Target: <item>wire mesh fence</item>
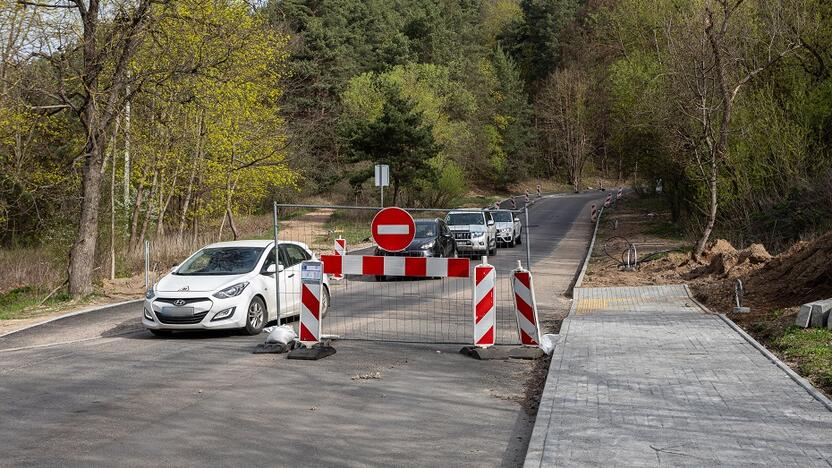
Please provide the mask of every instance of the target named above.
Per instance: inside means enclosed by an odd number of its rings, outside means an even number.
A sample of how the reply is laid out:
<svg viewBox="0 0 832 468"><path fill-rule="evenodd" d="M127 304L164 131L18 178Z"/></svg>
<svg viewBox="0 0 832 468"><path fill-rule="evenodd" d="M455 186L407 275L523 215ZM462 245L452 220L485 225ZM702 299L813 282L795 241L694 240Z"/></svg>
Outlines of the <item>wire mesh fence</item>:
<svg viewBox="0 0 832 468"><path fill-rule="evenodd" d="M280 298L283 310L292 315L300 313L300 303L299 266L303 259L288 252L292 242L304 244L318 256L334 254L336 238L346 239L346 255L384 255L430 257L470 257L469 278L417 278L397 276L369 276L347 275L341 280L329 280L328 290L330 297L328 308L322 324L323 333L344 339L430 343L473 343L473 267L481 261L481 253L488 253L488 245L483 252L460 249L466 229L456 230L444 223L449 211L480 212L474 209L406 209L417 222L417 239L404 252L390 253L379 249L372 239L371 221L380 208L275 204L278 241L287 245L281 251L281 263L286 269L281 273ZM519 260L526 266L529 251L507 234L486 259L498 269L495 291L496 310L496 344L519 344L512 292L509 277ZM512 220L518 218L521 234L526 223L521 210L510 211Z"/></svg>

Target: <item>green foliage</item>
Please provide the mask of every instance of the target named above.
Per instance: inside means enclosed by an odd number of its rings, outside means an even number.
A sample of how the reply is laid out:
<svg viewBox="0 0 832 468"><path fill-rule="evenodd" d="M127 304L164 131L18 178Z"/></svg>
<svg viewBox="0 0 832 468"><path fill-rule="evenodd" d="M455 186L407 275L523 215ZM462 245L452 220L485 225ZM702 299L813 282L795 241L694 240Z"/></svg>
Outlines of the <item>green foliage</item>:
<svg viewBox="0 0 832 468"><path fill-rule="evenodd" d="M350 137L350 147L354 161L370 161L376 164L386 164L390 166L392 184L394 193L392 203L396 203L400 188L412 188L416 186L415 181L419 179L432 179L433 169L428 161L439 153L439 147L435 142L432 132L432 126L423 122L423 117L414 104L394 93L384 102L381 114L374 120L359 121L354 128Z"/></svg>
<svg viewBox="0 0 832 468"><path fill-rule="evenodd" d="M20 318L27 311L43 302L43 306L50 306L59 304L67 301L72 298L65 292L54 294L44 301L49 292L29 286L17 288L4 293L0 294L0 320L6 320Z"/></svg>
<svg viewBox="0 0 832 468"><path fill-rule="evenodd" d="M775 341L775 345L788 360L796 362L801 374L808 376L811 380L826 388L832 388L832 330L811 328L807 329L800 329L796 327L790 327L784 335Z"/></svg>

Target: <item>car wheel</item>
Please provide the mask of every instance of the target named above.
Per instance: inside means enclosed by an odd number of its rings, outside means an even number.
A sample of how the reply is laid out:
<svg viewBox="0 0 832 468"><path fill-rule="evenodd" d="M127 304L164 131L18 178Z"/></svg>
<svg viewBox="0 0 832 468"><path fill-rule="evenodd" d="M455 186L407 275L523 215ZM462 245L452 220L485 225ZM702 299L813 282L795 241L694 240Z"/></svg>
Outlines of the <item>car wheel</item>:
<svg viewBox="0 0 832 468"><path fill-rule="evenodd" d="M170 330L165 330L149 329L149 330L154 336L159 337L168 337L172 335L172 331Z"/></svg>
<svg viewBox="0 0 832 468"><path fill-rule="evenodd" d="M520 233L516 238L516 244L518 245L522 244L522 233Z"/></svg>
<svg viewBox="0 0 832 468"><path fill-rule="evenodd" d="M254 297L251 301L247 310L245 332L250 335L256 335L261 333L265 324L266 314L266 310L265 305L262 299L258 297Z"/></svg>
<svg viewBox="0 0 832 468"><path fill-rule="evenodd" d="M327 315L330 304L331 296L328 287L324 285L322 288L321 309L321 316L323 319Z"/></svg>

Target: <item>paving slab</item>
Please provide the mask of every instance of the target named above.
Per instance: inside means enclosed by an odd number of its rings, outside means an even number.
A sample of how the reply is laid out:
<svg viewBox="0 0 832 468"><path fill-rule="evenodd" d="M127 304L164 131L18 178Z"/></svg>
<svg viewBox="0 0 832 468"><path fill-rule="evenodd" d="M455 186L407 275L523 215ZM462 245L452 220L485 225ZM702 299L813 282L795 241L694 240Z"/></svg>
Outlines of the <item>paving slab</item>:
<svg viewBox="0 0 832 468"><path fill-rule="evenodd" d="M576 289L572 312L561 328L562 342L555 350L524 466L568 466L832 466L832 412L719 316L705 312L689 295L684 285L639 287Z"/></svg>

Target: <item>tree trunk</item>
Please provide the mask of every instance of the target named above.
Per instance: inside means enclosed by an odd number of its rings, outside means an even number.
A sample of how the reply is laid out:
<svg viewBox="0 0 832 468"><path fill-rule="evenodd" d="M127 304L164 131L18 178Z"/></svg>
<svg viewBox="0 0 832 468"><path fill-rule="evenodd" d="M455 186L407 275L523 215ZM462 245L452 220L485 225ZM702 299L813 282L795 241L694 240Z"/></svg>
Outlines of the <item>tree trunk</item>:
<svg viewBox="0 0 832 468"><path fill-rule="evenodd" d="M135 200L132 212L130 226L130 236L128 242L128 248L132 249L135 244L137 234L139 217L140 215L140 209L143 202L144 189L143 185L140 184L136 192L136 200Z"/></svg>
<svg viewBox="0 0 832 468"><path fill-rule="evenodd" d="M79 225L78 236L70 252L69 275L69 293L74 297L86 295L92 292L92 278L94 270L96 244L98 231L99 210L101 190L101 167L103 163L102 153L103 149L100 143L101 134L92 134L88 139L84 150L85 156L83 169L82 188L83 200Z"/></svg>
<svg viewBox="0 0 832 468"><path fill-rule="evenodd" d="M718 204L717 181L717 163L716 158L711 157L711 171L708 188L710 197L709 200L709 210L706 225L702 235L696 245L694 255L698 259L703 253L714 227L717 213Z"/></svg>

